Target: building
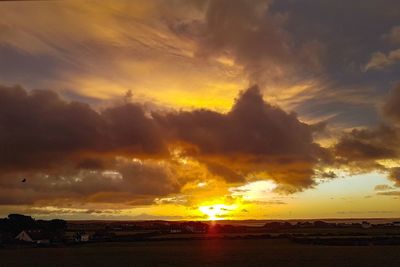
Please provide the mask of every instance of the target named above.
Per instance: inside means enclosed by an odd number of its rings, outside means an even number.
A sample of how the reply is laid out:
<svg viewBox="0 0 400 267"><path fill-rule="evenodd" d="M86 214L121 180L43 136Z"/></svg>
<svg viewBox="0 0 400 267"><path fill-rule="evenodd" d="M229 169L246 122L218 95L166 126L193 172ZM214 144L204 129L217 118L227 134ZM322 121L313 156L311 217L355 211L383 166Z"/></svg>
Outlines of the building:
<svg viewBox="0 0 400 267"><path fill-rule="evenodd" d="M369 222L365 221L364 220L361 224L361 226L363 229L367 229L372 227L372 226Z"/></svg>
<svg viewBox="0 0 400 267"><path fill-rule="evenodd" d="M80 241L83 242L87 242L91 239L90 238L89 234L83 234L82 236L81 234Z"/></svg>
<svg viewBox="0 0 400 267"><path fill-rule="evenodd" d="M33 243L40 244L50 244L50 240L42 231L38 230L31 230L25 231L26 230L22 231L14 238L20 241Z"/></svg>
<svg viewBox="0 0 400 267"><path fill-rule="evenodd" d="M90 241L90 235L84 232L77 232L74 236L74 241L77 242L86 242Z"/></svg>

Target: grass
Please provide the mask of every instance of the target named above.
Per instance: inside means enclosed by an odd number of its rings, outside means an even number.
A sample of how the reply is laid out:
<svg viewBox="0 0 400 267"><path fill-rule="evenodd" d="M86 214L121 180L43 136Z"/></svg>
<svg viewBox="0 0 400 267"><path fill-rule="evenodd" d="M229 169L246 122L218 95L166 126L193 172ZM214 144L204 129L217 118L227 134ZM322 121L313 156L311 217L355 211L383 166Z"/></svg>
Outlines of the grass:
<svg viewBox="0 0 400 267"><path fill-rule="evenodd" d="M75 247L55 248L42 248L6 249L0 250L0 266L113 266L309 266L400 266L400 246L352 246L348 247L334 246L317 246L296 244L283 239L275 240L266 239L260 240L231 240L217 239L215 240L197 240L119 243L105 243L89 244Z"/></svg>

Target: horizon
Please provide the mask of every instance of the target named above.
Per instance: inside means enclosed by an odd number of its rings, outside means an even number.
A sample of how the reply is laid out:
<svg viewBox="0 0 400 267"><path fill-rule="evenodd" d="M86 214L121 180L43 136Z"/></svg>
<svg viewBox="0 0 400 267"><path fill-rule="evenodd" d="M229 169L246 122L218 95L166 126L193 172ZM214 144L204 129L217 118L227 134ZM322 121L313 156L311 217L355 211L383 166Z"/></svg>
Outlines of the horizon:
<svg viewBox="0 0 400 267"><path fill-rule="evenodd" d="M400 1L355 0L346 4L335 1L247 0L168 1L164 0L136 1L104 1L77 1L12 1L0 3L0 184L0 218L12 213L24 214L37 218L58 218L68 220L131 220L201 221L340 220L400 219L400 11Z"/></svg>
<svg viewBox="0 0 400 267"><path fill-rule="evenodd" d="M30 216L35 220L56 220L61 219L67 222L75 223L88 223L97 222L101 223L112 222L143 222L141 223L150 222L171 222L175 223L184 222L198 222L214 224L227 224L231 222L234 224L249 222L249 223L254 222L258 223L283 221L284 222L312 222L321 221L333 223L342 222L349 223L366 221L371 223L394 222L400 220L400 217L359 217L337 218L302 218L280 219L276 219L272 218L268 219L224 219L210 220L206 219L188 220L179 220L157 219L123 219L125 218L117 219L72 219L53 217L34 217ZM11 215L17 215L28 216L30 215L18 214L13 213L0 219L7 219ZM251 226L248 223L247 226Z"/></svg>
<svg viewBox="0 0 400 267"><path fill-rule="evenodd" d="M170 220L155 219L141 220L125 220L107 219L99 220L101 219L78 220L65 220L68 222L155 222L159 221L164 222L198 222L209 223L222 224L226 224L230 222L236 223L245 222L257 222L261 223L266 222L273 222L278 221L291 222L314 221L337 222L341 221L346 222L366 221L370 222L383 221L391 222L399 220L400 218L392 218L386 217L388 218L306 218L284 219L248 219L234 220L236 219L227 220L223 219L219 220Z"/></svg>

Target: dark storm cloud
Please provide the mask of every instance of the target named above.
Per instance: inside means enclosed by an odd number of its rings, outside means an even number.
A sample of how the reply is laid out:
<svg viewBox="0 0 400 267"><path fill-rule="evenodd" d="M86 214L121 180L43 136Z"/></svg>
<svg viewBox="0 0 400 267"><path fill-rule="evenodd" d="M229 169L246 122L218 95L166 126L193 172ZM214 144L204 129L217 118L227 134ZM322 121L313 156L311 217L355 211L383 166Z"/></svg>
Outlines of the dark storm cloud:
<svg viewBox="0 0 400 267"><path fill-rule="evenodd" d="M164 146L161 134L152 119L146 116L144 111L140 106L132 104L125 105L107 109L101 113L102 117L106 123L109 135L110 147L119 151L128 153L136 153L155 154L163 152Z"/></svg>
<svg viewBox="0 0 400 267"><path fill-rule="evenodd" d="M393 181L396 186L400 185L399 181L400 173L398 167L389 167L384 161L392 161L397 162L400 157L400 128L397 126L400 119L400 111L398 105L400 99L399 86L395 85L386 98L382 106L381 118L382 124L377 127L372 127L360 129L355 129L342 135L332 149L336 158L336 162L343 167L359 172L364 172L374 170L379 170L388 173L389 180Z"/></svg>
<svg viewBox="0 0 400 267"><path fill-rule="evenodd" d="M101 135L100 116L87 105L80 103L67 103L63 101L54 93L50 91L40 90L33 91L32 94L28 94L25 90L19 87L3 87L0 88L0 126L1 130L0 147L1 152L0 157L0 165L3 170L10 168L14 168L47 167L58 160L77 151L91 148L97 146L98 135Z"/></svg>
<svg viewBox="0 0 400 267"><path fill-rule="evenodd" d="M94 111L89 105L78 102L64 102L56 93L46 90L34 90L30 93L19 87L7 87L1 86L0 92L0 166L2 171L16 169L20 170L35 168L51 168L55 164L68 160L79 154L89 153L99 153L104 154L114 151L129 154L155 154L163 152L164 147L153 122L145 116L144 111L138 106L131 104L106 109L101 113Z"/></svg>
<svg viewBox="0 0 400 267"><path fill-rule="evenodd" d="M214 174L221 177L227 181L232 183L239 182L243 182L245 181L245 177L239 173L226 166L210 161L204 161L209 171Z"/></svg>
<svg viewBox="0 0 400 267"><path fill-rule="evenodd" d="M387 126L380 126L380 127L368 129L357 129L353 130L349 133L343 135L333 147L332 150L335 155L335 163L332 165L346 170L350 173L363 173L375 171L390 173L391 169L387 166L385 162L396 161L400 158L400 138L400 129Z"/></svg>
<svg viewBox="0 0 400 267"><path fill-rule="evenodd" d="M216 162L209 164L209 169L213 172L219 173L223 170L231 170L230 173L266 172L279 182L299 189L311 186L314 182L312 178L314 173L313 169L322 158L326 155L326 151L313 142L312 134L313 130L310 126L299 121L294 113L287 113L279 108L264 102L258 87L255 86L241 93L232 109L227 114L223 114L208 110L198 110L187 112L179 112L155 116L156 120L167 130L166 134L175 142L182 142L194 146L186 151L193 157L204 158L209 162L213 160Z"/></svg>
<svg viewBox="0 0 400 267"><path fill-rule="evenodd" d="M144 204L150 204L156 196L162 196L179 191L179 185L172 179L168 170L154 164L129 163L116 160L115 156L145 157L158 157L165 153L166 149L154 122L146 116L141 107L135 104L126 104L105 109L101 112L94 111L89 105L78 102L66 102L53 92L46 90L33 90L29 93L20 87L7 87L1 86L0 91L0 182L1 204L31 204L42 201L54 201L62 199L67 203L76 202L110 202ZM21 177L26 177L27 183L21 183Z"/></svg>
<svg viewBox="0 0 400 267"><path fill-rule="evenodd" d="M159 164L146 162L136 162L122 161L122 157L158 158L166 153L166 148L160 131L153 120L145 114L144 110L137 104L126 104L108 108L100 112L93 110L89 105L78 102L68 102L61 99L56 93L46 90L33 90L29 93L21 87L10 87L0 86L0 204L33 204L41 201L84 202L115 202L135 205L150 204L157 197L179 192L180 185L172 177L173 171ZM26 179L26 183L21 183L22 177Z"/></svg>
<svg viewBox="0 0 400 267"><path fill-rule="evenodd" d="M386 126L382 126L375 129L354 129L349 133L344 135L334 147L336 155L349 162L354 161L372 161L382 159L390 159L398 156L399 154L397 147L399 143L399 136L396 129Z"/></svg>
<svg viewBox="0 0 400 267"><path fill-rule="evenodd" d="M261 155L265 156L270 155L287 155L294 156L296 155L307 158L312 158L313 152L318 150L318 145L314 144L312 138L312 130L310 126L299 121L294 113L288 113L277 107L269 105L263 99L257 86L255 86L241 93L235 104L227 114L224 114L205 109L192 111L172 113L162 116L156 116L156 120L160 122L166 129L170 128L170 136L179 141L184 141L190 144L195 144L202 154L244 154Z"/></svg>
<svg viewBox="0 0 400 267"><path fill-rule="evenodd" d="M43 90L33 90L29 93L20 87L2 87L0 89L0 176L1 202L5 204L32 203L57 200L95 202L117 202L135 205L152 203L153 198L179 192L182 185L166 146L183 148L185 154L206 165L209 171L230 183L244 182L246 175L261 173L264 178L273 178L280 186L278 190L286 192L295 192L314 185L314 170L326 157L326 151L312 141L315 128L299 121L294 113L288 113L265 102L257 86L242 92L229 112L225 114L207 110L201 110L146 114L138 104L125 104L105 109L101 112L94 111L88 104L64 101L54 92ZM27 183L21 183L21 177L27 177ZM141 158L134 161L126 159Z"/></svg>

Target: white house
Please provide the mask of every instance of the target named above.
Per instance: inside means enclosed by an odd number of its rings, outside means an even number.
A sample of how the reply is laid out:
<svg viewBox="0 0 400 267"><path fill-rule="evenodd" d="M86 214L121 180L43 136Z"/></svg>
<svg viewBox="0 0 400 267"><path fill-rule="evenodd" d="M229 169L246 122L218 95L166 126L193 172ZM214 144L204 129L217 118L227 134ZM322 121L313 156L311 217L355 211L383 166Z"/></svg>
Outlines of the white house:
<svg viewBox="0 0 400 267"><path fill-rule="evenodd" d="M29 242L34 242L34 241L30 235L25 231L20 232L15 238L15 239L22 241Z"/></svg>
<svg viewBox="0 0 400 267"><path fill-rule="evenodd" d="M82 234L80 237L80 241L83 242L87 242L91 239L90 238L89 234Z"/></svg>
<svg viewBox="0 0 400 267"><path fill-rule="evenodd" d="M372 226L369 222L365 221L363 221L361 225L362 228L365 229L371 228Z"/></svg>
<svg viewBox="0 0 400 267"><path fill-rule="evenodd" d="M22 231L14 238L21 241L22 241L40 244L49 244L50 242L51 241L47 238L45 236L41 231L37 230L32 230L30 231Z"/></svg>
<svg viewBox="0 0 400 267"><path fill-rule="evenodd" d="M77 233L74 237L75 242L88 242L90 239L90 235L85 233Z"/></svg>

